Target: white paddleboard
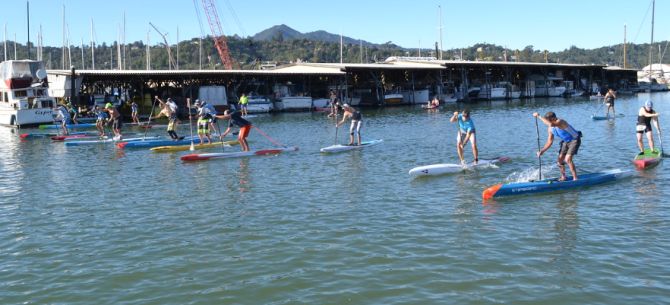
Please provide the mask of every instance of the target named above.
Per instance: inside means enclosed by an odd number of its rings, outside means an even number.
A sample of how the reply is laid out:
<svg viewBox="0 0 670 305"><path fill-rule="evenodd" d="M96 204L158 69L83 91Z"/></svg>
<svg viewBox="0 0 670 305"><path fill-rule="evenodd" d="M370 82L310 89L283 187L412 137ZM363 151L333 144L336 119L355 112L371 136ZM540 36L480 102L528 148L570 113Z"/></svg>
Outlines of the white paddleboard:
<svg viewBox="0 0 670 305"><path fill-rule="evenodd" d="M509 157L501 157L493 159L480 159L476 165L474 162L468 163L464 165L458 164L449 164L445 163L441 164L435 164L423 166L415 167L409 171L409 175L414 176L433 176L454 173L461 172L466 170L470 170L488 168L493 166L499 163L503 163L509 161Z"/></svg>
<svg viewBox="0 0 670 305"><path fill-rule="evenodd" d="M361 149L365 147L372 146L382 143L384 141L381 139L376 139L378 140L364 141L360 144L362 145L344 145L338 144L319 149L323 153L334 153L352 150L357 149Z"/></svg>

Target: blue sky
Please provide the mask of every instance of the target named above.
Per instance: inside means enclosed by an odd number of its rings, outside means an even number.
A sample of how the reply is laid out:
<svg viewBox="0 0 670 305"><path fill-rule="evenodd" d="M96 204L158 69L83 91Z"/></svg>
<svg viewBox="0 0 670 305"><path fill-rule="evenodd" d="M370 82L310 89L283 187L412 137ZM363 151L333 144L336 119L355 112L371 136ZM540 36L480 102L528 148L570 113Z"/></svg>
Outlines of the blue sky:
<svg viewBox="0 0 670 305"><path fill-rule="evenodd" d="M285 24L301 32L322 30L376 43L392 42L407 48L431 48L439 38L439 4L442 9L442 41L444 49L467 47L477 43L491 43L518 50L530 45L536 50L560 51L573 46L589 49L622 43L626 24L628 42L645 43L650 42L651 28L651 0L565 0L561 1L537 0L402 1L352 0L329 1L215 0L224 33L230 35L250 36L274 25ZM40 24L46 46L61 46L63 41L63 6L71 44L88 44L91 39L90 24L93 19L97 44L118 40L125 12L126 42L146 41L148 31L152 46L162 39L150 26L149 21L167 34L170 44L176 41L178 28L180 40L199 36L201 32L193 0L30 0L30 20L31 42L35 43ZM7 38L26 43L26 0L5 0L0 15L0 28L6 25ZM666 17L670 12L670 1L660 0L656 2L654 41L670 40L670 21ZM205 16L201 9L202 26L206 35L211 33ZM200 7L202 0L194 0Z"/></svg>

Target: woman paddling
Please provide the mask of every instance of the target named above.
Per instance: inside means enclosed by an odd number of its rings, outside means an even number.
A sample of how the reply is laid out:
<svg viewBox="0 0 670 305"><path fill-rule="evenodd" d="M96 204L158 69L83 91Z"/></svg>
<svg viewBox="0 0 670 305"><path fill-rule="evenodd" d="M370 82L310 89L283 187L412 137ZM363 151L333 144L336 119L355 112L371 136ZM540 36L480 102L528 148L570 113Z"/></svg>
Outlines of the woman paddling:
<svg viewBox="0 0 670 305"><path fill-rule="evenodd" d="M659 114L653 110L653 101L647 100L644 106L640 108L638 113L636 129L637 133L637 143L640 150L640 155L644 155L643 134L647 134L646 135L650 149L653 151L655 150L653 137L652 126L651 122L653 120L656 127L660 134L660 126L658 120Z"/></svg>

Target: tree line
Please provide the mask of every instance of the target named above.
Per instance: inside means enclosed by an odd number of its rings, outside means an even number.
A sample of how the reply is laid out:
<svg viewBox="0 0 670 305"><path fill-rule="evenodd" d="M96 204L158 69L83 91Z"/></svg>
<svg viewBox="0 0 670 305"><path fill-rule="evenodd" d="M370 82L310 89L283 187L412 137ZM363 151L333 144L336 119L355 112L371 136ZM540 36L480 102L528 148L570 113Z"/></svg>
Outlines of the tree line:
<svg viewBox="0 0 670 305"><path fill-rule="evenodd" d="M308 39L283 39L279 34L270 39L256 40L234 36L226 38L235 69L259 69L261 64L268 62L280 64L301 62L322 63L340 63L340 44ZM523 62L581 64L597 64L623 67L624 61L623 44L591 49L584 49L573 46L560 52L550 52L543 50L536 50L531 44L520 50L507 49L499 45L481 43L466 48L443 50L442 58L446 60L515 61ZM403 48L390 42L380 44L367 44L363 45L347 43L342 46L342 63L367 63L380 62L391 56L436 57L437 48L425 48L419 49ZM179 69L224 69L211 37L206 37L201 40L196 38L173 44L170 49ZM95 46L95 69L119 69L119 48L122 54L122 70L147 70L146 46L141 40L119 46L114 42L110 44L103 43ZM69 69L71 64L77 69L92 69L91 47L83 45L83 62L81 46L73 45L68 48L56 47L42 47L42 59L48 69ZM626 48L626 69L640 69L649 64L649 44L637 44L627 43ZM156 70L168 70L168 50L162 45L152 45L150 49L150 68ZM669 63L662 54L668 42L662 41L654 44L652 63ZM28 49L25 44L16 43L16 59L28 59ZM7 41L7 59L14 59L14 41ZM30 58L36 60L37 48L31 43ZM63 65L63 55L65 55L65 65Z"/></svg>

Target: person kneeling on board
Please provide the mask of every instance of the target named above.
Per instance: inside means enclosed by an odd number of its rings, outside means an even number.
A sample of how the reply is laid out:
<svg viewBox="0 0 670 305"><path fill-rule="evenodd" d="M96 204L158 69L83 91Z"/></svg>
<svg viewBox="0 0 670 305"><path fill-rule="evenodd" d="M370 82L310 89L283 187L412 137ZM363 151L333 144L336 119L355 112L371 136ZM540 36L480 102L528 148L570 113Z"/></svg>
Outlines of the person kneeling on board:
<svg viewBox="0 0 670 305"><path fill-rule="evenodd" d="M466 165L464 157L464 147L470 140L474 159L474 164L478 164L478 151L476 139L476 135L474 122L470 116L470 111L466 109L460 113L455 111L449 121L453 123L457 121L459 126L457 136L457 152L462 165Z"/></svg>
<svg viewBox="0 0 670 305"><path fill-rule="evenodd" d="M351 118L351 123L349 133L350 131L350 141L347 145L354 145L354 133L356 133L357 145L361 145L361 136L360 131L362 123L362 114L357 110L352 107L348 104L344 104L343 107L344 112L343 117L341 121L337 123L336 127L338 127L344 123L347 119Z"/></svg>
<svg viewBox="0 0 670 305"><path fill-rule="evenodd" d="M537 152L538 157L540 156L550 148L553 143L554 137L557 137L561 139L557 163L560 171L560 176L559 181L564 181L567 179L565 169L565 163L567 163L574 181L578 179L576 168L573 161L573 156L576 155L581 144L582 133L574 128L565 120L557 118L555 112L547 112L542 118L536 111L533 116L541 119L544 124L548 126L548 138L543 148Z"/></svg>
<svg viewBox="0 0 670 305"><path fill-rule="evenodd" d="M220 136L221 142L228 133L230 133L233 126L239 126L238 140L241 147L243 151L250 151L249 146L246 139L248 136L252 126L251 122L243 118L242 117L242 113L238 110L234 111L226 110L223 115L216 115L215 117L220 119L229 120L228 128Z"/></svg>
<svg viewBox="0 0 670 305"><path fill-rule="evenodd" d="M660 125L658 121L659 114L653 110L653 101L647 100L644 106L640 108L638 114L636 127L637 135L637 143L640 150L639 155L644 155L643 134L646 134L647 140L651 150L655 151L653 135L651 122L653 120L658 132L660 133Z"/></svg>

